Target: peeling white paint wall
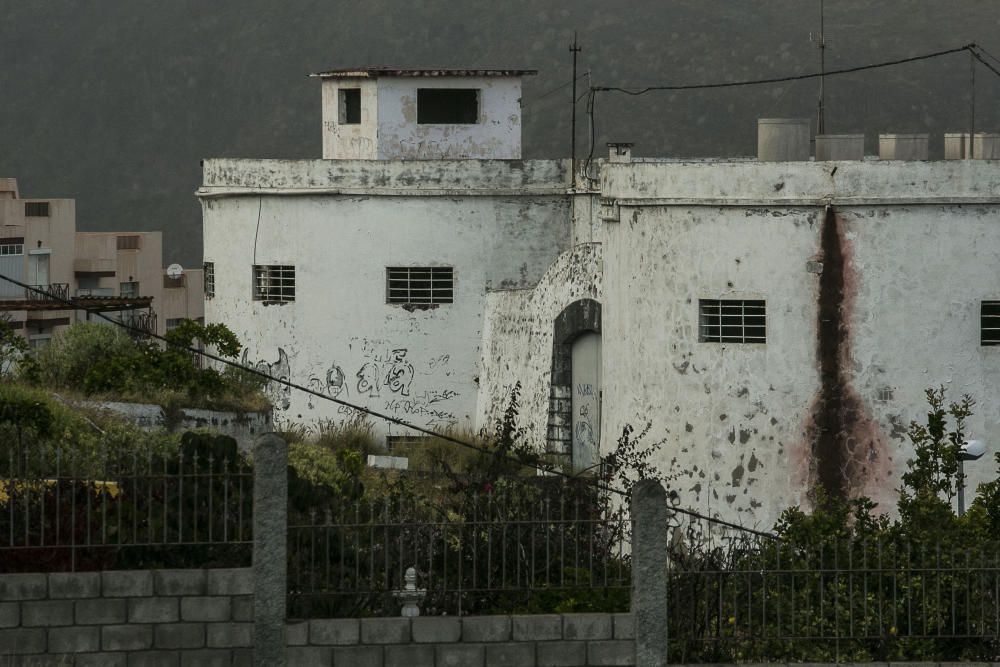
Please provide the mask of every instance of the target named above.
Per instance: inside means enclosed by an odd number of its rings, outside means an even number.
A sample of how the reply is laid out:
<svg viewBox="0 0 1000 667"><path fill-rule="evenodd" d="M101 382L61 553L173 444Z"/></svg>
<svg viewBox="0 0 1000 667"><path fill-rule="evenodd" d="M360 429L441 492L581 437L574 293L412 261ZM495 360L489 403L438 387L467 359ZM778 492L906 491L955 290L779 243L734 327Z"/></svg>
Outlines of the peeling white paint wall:
<svg viewBox="0 0 1000 667"><path fill-rule="evenodd" d="M810 430L820 383L817 342L821 239L825 202L835 207L842 235L848 297L844 303L849 345L844 364L848 381L868 417L867 436L854 442L863 465L853 490L871 495L889 511L912 448L904 433L908 422L926 418L925 388L945 384L953 400L966 391L980 402L968 432L985 441L1000 444L1000 347L980 347L979 301L1000 297L1000 162L854 162L850 163L682 163L611 165L604 171L603 197L617 201L620 220L605 225L604 391L603 442L610 442L626 422L639 427L651 420L650 441L665 440L657 462L662 471L681 474L676 483L683 505L750 525L770 527L783 508L806 502L815 476ZM764 299L767 303L767 344L723 344L698 342L698 298ZM967 466L970 488L995 474L992 461Z"/></svg>
<svg viewBox="0 0 1000 667"><path fill-rule="evenodd" d="M472 428L476 413L481 333L488 287L533 287L571 241L571 205L564 193L565 165L560 162L388 162L207 160L202 190L206 260L215 264L216 297L206 302L206 321L227 323L247 346L247 361L321 392L430 428ZM386 266L454 266L455 302L421 310L386 304ZM276 422L314 423L318 419L346 420L353 411L299 392L274 389ZM251 300L252 264L294 264L297 286L294 304L267 305ZM408 431L376 421L377 435L404 434Z"/></svg>
<svg viewBox="0 0 1000 667"><path fill-rule="evenodd" d="M487 296L481 362L481 378L477 412L477 425L490 427L500 419L510 400L511 391L517 382L521 383L519 424L526 428L529 441L544 445L548 420L550 379L553 343L553 324L559 313L572 303L581 299L602 300L602 246L598 242L578 245L559 256L533 289L491 291Z"/></svg>
<svg viewBox="0 0 1000 667"><path fill-rule="evenodd" d="M322 81L323 157L329 159L401 160L406 159L521 159L521 77L400 77L380 76L373 78L329 78ZM422 88L449 89L477 89L479 93L479 122L472 124L417 124L417 90ZM361 91L361 122L356 124L340 124L338 90L358 87Z"/></svg>
<svg viewBox="0 0 1000 667"><path fill-rule="evenodd" d="M408 77L406 78L378 78L378 153L379 159L521 159L521 82L519 77L478 77L442 78ZM480 122L475 124L449 125L417 124L417 92L419 88L479 89Z"/></svg>

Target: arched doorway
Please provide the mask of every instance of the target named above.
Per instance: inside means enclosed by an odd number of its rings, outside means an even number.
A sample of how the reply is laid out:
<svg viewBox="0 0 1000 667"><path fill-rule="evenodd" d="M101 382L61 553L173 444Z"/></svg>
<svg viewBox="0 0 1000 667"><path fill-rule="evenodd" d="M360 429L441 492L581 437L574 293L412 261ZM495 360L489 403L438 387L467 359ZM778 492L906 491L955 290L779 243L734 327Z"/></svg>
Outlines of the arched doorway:
<svg viewBox="0 0 1000 667"><path fill-rule="evenodd" d="M548 451L565 457L573 469L582 470L594 466L599 459L601 391L601 304L591 299L581 299L567 306L555 319L553 331L553 344L547 441Z"/></svg>

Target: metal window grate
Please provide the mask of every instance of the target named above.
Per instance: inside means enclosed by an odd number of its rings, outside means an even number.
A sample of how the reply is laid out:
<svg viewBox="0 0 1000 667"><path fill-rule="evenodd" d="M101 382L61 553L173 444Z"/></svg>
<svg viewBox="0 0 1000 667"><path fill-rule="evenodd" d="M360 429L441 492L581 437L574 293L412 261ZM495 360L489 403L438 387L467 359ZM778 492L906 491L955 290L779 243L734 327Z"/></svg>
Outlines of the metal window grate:
<svg viewBox="0 0 1000 667"><path fill-rule="evenodd" d="M0 256L24 255L23 243L4 243L0 242Z"/></svg>
<svg viewBox="0 0 1000 667"><path fill-rule="evenodd" d="M699 300L700 324L700 342L736 343L766 343L766 321L765 300L706 300Z"/></svg>
<svg viewBox="0 0 1000 667"><path fill-rule="evenodd" d="M981 346L991 346L1000 345L1000 301L981 301Z"/></svg>
<svg viewBox="0 0 1000 667"><path fill-rule="evenodd" d="M290 265L253 265L253 299L267 303L286 303L295 301L295 267Z"/></svg>
<svg viewBox="0 0 1000 667"><path fill-rule="evenodd" d="M131 235L127 236L117 236L117 250L138 250L140 247L140 237L137 235Z"/></svg>
<svg viewBox="0 0 1000 667"><path fill-rule="evenodd" d="M215 294L215 287L214 262L204 262L204 294L205 298L213 298Z"/></svg>
<svg viewBox="0 0 1000 667"><path fill-rule="evenodd" d="M49 202L25 202L24 211L26 217L50 217L50 207Z"/></svg>
<svg viewBox="0 0 1000 667"><path fill-rule="evenodd" d="M453 303L454 285L454 274L453 267L387 267L387 304L438 304Z"/></svg>

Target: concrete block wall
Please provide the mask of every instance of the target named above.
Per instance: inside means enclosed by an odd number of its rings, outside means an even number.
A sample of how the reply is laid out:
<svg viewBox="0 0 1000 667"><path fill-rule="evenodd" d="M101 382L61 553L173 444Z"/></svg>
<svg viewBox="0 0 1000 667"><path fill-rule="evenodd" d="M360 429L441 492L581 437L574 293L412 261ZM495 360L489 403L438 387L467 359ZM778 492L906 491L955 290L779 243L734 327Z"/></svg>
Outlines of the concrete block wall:
<svg viewBox="0 0 1000 667"><path fill-rule="evenodd" d="M634 666L634 623L631 614L555 614L551 615L339 619L317 619L290 623L286 626L287 664L308 666L399 667L547 667Z"/></svg>
<svg viewBox="0 0 1000 667"><path fill-rule="evenodd" d="M139 665L252 665L252 639L253 617L251 569L154 570L35 574L0 574L0 667L19 665L100 665L104 667L131 667Z"/></svg>

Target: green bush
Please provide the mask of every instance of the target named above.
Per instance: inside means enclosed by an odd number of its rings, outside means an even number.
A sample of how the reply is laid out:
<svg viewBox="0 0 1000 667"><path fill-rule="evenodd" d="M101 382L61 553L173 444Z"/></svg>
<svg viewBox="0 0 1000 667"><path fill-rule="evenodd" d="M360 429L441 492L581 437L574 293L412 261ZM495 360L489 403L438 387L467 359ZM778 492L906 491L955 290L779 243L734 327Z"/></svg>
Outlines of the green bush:
<svg viewBox="0 0 1000 667"><path fill-rule="evenodd" d="M200 344L213 347L224 357L235 358L241 347L234 334L222 324L203 325L186 319L182 324L167 334L168 345L163 346L157 342L132 338L118 328L96 323L77 323L58 335L51 344L40 351L34 364L22 374L23 379L51 389L74 392L90 397L158 403L166 408L198 407L244 411L269 409L269 404L262 393L263 379L242 369L228 368L222 372L199 365L197 357L187 349Z"/></svg>

